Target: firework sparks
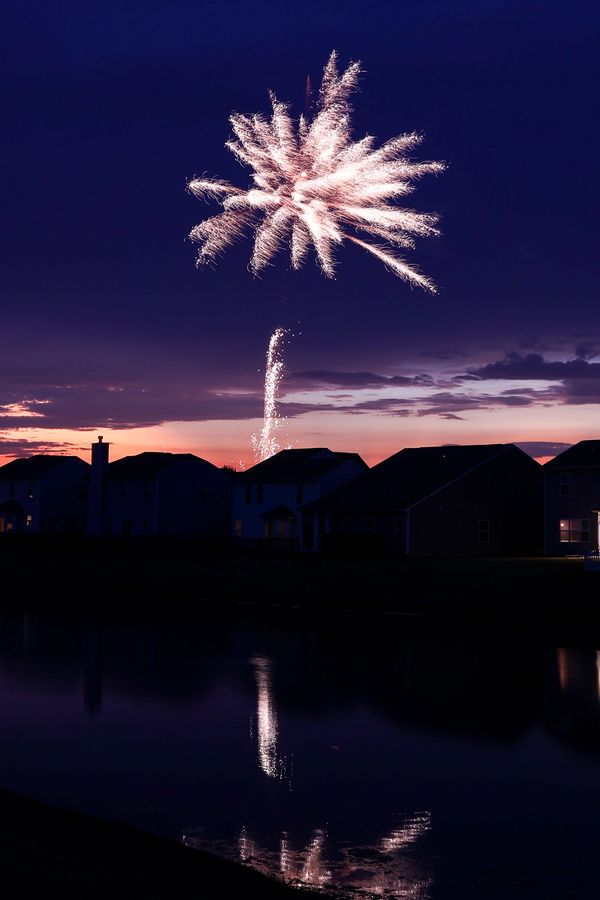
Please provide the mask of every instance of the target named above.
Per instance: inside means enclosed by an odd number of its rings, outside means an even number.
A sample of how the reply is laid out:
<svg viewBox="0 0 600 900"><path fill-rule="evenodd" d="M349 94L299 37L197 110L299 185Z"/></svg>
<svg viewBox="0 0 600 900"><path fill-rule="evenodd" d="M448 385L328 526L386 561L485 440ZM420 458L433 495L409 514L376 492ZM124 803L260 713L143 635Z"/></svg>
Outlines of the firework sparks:
<svg viewBox="0 0 600 900"><path fill-rule="evenodd" d="M396 136L375 150L375 139L368 135L355 142L351 138L349 97L356 88L361 66L353 61L341 75L337 67L337 55L333 51L324 71L314 117L309 121L307 113L293 120L288 107L271 93L272 116L232 114L230 120L235 138L225 143L240 162L252 169L252 185L247 191L217 179L197 178L187 186L197 197L219 200L224 211L193 228L189 236L200 244L197 265L209 263L253 227L254 244L250 267L254 274L262 272L282 246L289 245L292 268L300 269L312 244L324 275L333 277L335 270L334 250L348 239L380 259L392 273L412 284L435 292L435 284L397 254L397 248L413 248L415 238L437 234L437 216L402 208L394 202L414 190L413 182L426 174L440 173L446 167L440 162L413 162L407 154L423 140L416 132ZM376 241L359 239L355 231Z"/></svg>
<svg viewBox="0 0 600 900"><path fill-rule="evenodd" d="M277 433L281 427L283 420L279 416L277 410L278 391L283 374L282 342L288 330L282 328L277 328L271 336L268 347L266 362L264 393L264 415L263 426L260 432L252 435L251 440L257 462L262 461L269 458L279 451L280 447L277 437Z"/></svg>

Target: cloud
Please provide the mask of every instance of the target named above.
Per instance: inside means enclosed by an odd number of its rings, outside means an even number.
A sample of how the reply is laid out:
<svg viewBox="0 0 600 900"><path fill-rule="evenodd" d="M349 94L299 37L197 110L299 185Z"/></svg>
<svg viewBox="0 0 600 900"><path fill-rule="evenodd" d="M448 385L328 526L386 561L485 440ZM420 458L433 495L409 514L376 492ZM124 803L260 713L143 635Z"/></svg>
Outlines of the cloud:
<svg viewBox="0 0 600 900"><path fill-rule="evenodd" d="M296 386L299 383L316 385L331 388L362 388L388 386L430 386L434 384L433 378L427 374L421 374L413 376L387 376L366 371L352 372L340 372L324 370L316 370L290 374L286 379L286 383Z"/></svg>
<svg viewBox="0 0 600 900"><path fill-rule="evenodd" d="M533 353L523 355L515 350L506 354L503 360L487 364L480 367L469 367L465 376L482 380L500 379L564 381L567 379L574 380L600 380L600 363L591 363L584 359L578 358L566 361L548 361L541 354ZM460 380L463 376L458 376L456 380Z"/></svg>

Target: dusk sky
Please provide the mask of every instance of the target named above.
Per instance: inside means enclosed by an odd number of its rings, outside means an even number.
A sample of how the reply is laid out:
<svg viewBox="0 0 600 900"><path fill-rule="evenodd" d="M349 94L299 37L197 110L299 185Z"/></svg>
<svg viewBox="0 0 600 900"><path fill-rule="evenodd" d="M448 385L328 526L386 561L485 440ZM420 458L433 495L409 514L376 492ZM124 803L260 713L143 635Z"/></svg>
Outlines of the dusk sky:
<svg viewBox="0 0 600 900"><path fill-rule="evenodd" d="M275 326L290 328L281 396L281 445L358 451L370 465L404 447L449 443L516 442L541 459L580 439L600 437L600 323L598 319L598 224L600 133L598 106L600 15L596 4L491 0L381 0L333 2L135 0L45 3L7 0L3 17L8 76L3 80L3 214L0 382L0 463L20 454L69 452L87 458L98 433L111 443L111 459L145 450L192 452L217 464L253 464L250 436L261 427L265 350ZM414 159L446 161L445 173L424 178L405 205L440 215L441 236L420 240L405 256L438 284L438 295L411 288L355 245L340 247L335 281L321 275L312 253L302 271L292 271L285 252L260 279L248 272L252 240L241 241L211 268L195 269L196 247L187 237L191 228L220 208L202 203L186 190L188 180L203 173L246 187L251 176L223 145L231 137L230 112L269 112L268 89L302 113L307 75L316 86L333 48L343 65L359 58L365 70L354 103L354 137L373 134L379 142L415 129L425 135Z"/></svg>

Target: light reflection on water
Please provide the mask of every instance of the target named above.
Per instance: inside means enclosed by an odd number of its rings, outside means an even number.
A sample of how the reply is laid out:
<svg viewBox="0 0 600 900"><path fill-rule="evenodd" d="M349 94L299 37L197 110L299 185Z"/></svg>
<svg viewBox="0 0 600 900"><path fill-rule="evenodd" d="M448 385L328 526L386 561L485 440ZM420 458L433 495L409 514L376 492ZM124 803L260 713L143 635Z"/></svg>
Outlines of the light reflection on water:
<svg viewBox="0 0 600 900"><path fill-rule="evenodd" d="M419 900L430 900L429 889L433 882L428 860L402 852L415 843L431 829L431 814L425 811L411 815L372 845L353 846L347 843L334 841L324 828L315 828L306 844L292 840L287 831L268 845L250 837L247 828L243 826L236 841L214 841L200 834L186 834L181 837L186 845L220 853L228 858L251 866L266 875L278 878L293 886L317 889L341 898L375 898L383 896Z"/></svg>

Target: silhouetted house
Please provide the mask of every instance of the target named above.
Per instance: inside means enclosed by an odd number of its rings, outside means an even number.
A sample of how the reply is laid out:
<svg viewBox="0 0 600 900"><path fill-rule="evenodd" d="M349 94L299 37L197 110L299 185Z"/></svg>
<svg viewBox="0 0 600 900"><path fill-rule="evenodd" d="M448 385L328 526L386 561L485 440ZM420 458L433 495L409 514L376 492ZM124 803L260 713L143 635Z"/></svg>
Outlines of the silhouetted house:
<svg viewBox="0 0 600 900"><path fill-rule="evenodd" d="M89 534L136 535L171 535L197 537L225 538L229 535L231 492L231 474L192 454L178 454L162 452L145 452L108 463L108 445L99 440L92 448L93 469L90 490Z"/></svg>
<svg viewBox="0 0 600 900"><path fill-rule="evenodd" d="M598 511L600 507L600 440L585 440L574 445L545 464L543 468L544 478L545 530L544 551L548 554L562 555L577 554L598 548Z"/></svg>
<svg viewBox="0 0 600 900"><path fill-rule="evenodd" d="M542 467L513 444L428 447L402 450L374 467L353 481L304 508L304 515L320 525L322 547L385 548L402 554L421 555L501 555L539 553L542 546Z"/></svg>
<svg viewBox="0 0 600 900"><path fill-rule="evenodd" d="M307 502L317 500L329 491L354 478L367 469L366 463L355 453L334 452L326 448L286 449L247 470L236 474L233 489L233 537L246 541L264 542L268 545L299 549L313 549L315 538L312 516L303 523L300 507Z"/></svg>
<svg viewBox="0 0 600 900"><path fill-rule="evenodd" d="M84 531L87 484L91 466L76 456L37 455L13 460L0 468L0 533L20 532L29 533L75 533Z"/></svg>

